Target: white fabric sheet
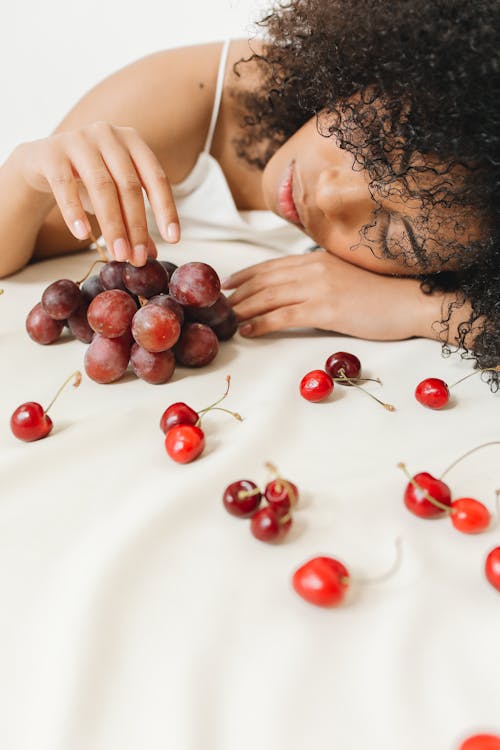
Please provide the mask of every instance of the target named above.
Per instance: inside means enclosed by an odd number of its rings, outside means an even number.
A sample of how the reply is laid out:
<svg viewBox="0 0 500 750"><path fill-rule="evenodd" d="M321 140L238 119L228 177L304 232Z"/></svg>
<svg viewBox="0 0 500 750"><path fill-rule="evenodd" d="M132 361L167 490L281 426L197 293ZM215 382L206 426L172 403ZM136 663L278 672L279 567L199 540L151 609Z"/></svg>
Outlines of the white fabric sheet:
<svg viewBox="0 0 500 750"><path fill-rule="evenodd" d="M24 329L25 317L47 284L59 277L81 278L93 257L91 252L32 266L0 284L6 291L0 299L1 383L0 456L0 747L4 750L352 750L454 750L462 737L479 729L500 732L500 595L486 583L481 567L487 551L500 543L499 526L473 538L456 532L447 518L428 523L409 514L401 501L406 481L395 464L404 459L412 472L426 470L437 475L457 456L484 441L499 439L499 399L476 377L458 387L453 405L440 412L427 411L413 399L414 385L425 376L443 377L449 384L471 370L470 362L442 358L439 343L423 340L379 344L320 332L293 332L250 341L235 336L207 369L178 369L170 383L157 387L128 376L121 382L103 387L85 377L79 390L67 389L51 411L56 428L47 439L27 445L14 439L8 423L15 406L30 399L47 404L63 378L83 365L84 345L72 339L43 348L30 341ZM240 477L265 482L264 462L273 461L300 488L300 503L289 538L277 547L259 542L250 535L249 522L229 516L220 502L224 486ZM309 557L327 553L344 561L354 578L378 575L391 565L397 536L403 545L403 563L391 579L377 585L355 585L343 606L326 611L307 604L293 593L289 577ZM228 372L233 378L227 405L246 417L242 424L219 412L206 417L207 449L193 464L177 465L166 456L158 423L165 406L181 399L200 409L222 393ZM300 378L338 349L358 354L368 375L381 377L385 387L369 386L398 408L389 414L358 391L337 387L327 403L310 404L297 395ZM174 261L201 260L212 263L222 276L274 253L242 243L188 243L172 248L161 245L161 255ZM494 491L500 484L498 445L473 455L448 475L455 496L471 495L493 506Z"/></svg>

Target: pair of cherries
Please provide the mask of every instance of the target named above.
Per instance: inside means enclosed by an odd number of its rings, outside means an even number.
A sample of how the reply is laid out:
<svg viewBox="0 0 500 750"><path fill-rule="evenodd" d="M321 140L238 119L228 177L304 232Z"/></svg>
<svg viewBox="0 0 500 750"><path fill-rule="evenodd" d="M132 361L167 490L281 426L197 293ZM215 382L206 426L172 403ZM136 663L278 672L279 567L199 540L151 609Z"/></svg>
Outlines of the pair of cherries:
<svg viewBox="0 0 500 750"><path fill-rule="evenodd" d="M61 392L68 383L73 379L73 387L79 387L82 377L80 372L76 371L69 376L61 386L46 409L37 402L26 402L17 407L11 416L10 423L11 430L15 437L26 442L30 442L45 438L53 430L53 422L48 412Z"/></svg>
<svg viewBox="0 0 500 750"><path fill-rule="evenodd" d="M287 534L292 524L292 512L298 501L299 494L297 486L292 482L279 476L276 467L268 462L267 469L275 475L266 485L263 491L253 481L245 479L236 481L227 486L223 494L223 505L230 514L240 518L250 518L250 529L252 534L261 541L275 543L281 541ZM261 507L263 498L267 503Z"/></svg>
<svg viewBox="0 0 500 750"><path fill-rule="evenodd" d="M237 413L218 406L228 395L231 379L229 374L226 378L226 389L224 394L214 403L198 412L184 402L177 402L171 405L164 411L160 420L160 427L165 435L165 450L172 459L178 463L187 463L193 461L203 452L205 445L205 435L201 425L202 417L211 410L219 410L230 414L236 419L242 422L242 417Z"/></svg>
<svg viewBox="0 0 500 750"><path fill-rule="evenodd" d="M361 378L361 362L354 354L346 352L335 352L328 357L323 370L317 368L305 374L300 383L299 390L302 397L311 402L319 402L325 400L333 390L335 382L356 387L379 403L388 411L394 411L394 406L385 403L358 385L358 381L365 381L372 380L381 384L380 379Z"/></svg>

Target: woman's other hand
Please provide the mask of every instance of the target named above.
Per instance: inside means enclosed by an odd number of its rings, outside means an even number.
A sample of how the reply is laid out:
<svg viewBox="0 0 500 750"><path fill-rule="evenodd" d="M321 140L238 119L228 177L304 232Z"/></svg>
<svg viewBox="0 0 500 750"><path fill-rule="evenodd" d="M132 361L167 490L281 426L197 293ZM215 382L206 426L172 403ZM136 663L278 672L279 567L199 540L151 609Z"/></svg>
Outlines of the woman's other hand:
<svg viewBox="0 0 500 750"><path fill-rule="evenodd" d="M224 288L235 290L229 299L241 323L240 334L251 337L292 328L316 328L373 340L398 340L416 336L437 337L431 325L441 317L439 297L422 294L418 280L385 276L363 269L326 252L316 251L310 254L289 256L257 264L234 274L225 281Z"/></svg>

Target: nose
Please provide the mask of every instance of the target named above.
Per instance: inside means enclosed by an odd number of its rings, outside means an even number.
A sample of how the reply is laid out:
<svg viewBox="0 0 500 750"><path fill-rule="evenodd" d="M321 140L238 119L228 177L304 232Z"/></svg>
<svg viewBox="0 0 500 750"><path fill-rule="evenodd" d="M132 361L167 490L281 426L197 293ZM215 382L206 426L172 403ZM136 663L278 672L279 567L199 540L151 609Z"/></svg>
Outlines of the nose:
<svg viewBox="0 0 500 750"><path fill-rule="evenodd" d="M350 169L344 169L336 167L327 167L320 172L316 187L316 204L326 217L345 225L345 229L358 228L369 222L374 208L374 202L371 196L364 174Z"/></svg>

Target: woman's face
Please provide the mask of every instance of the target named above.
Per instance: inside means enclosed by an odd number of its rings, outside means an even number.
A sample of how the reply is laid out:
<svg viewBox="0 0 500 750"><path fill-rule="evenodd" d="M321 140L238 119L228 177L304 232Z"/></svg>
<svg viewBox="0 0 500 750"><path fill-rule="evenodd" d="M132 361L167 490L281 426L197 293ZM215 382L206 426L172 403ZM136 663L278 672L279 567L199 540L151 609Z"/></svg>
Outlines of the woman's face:
<svg viewBox="0 0 500 750"><path fill-rule="evenodd" d="M353 171L354 156L338 146L334 138L320 135L315 116L305 124L277 150L264 169L262 181L264 199L269 209L298 226L319 245L337 256L366 269L385 274L413 275L424 272L433 272L454 268L453 260L440 257L440 250L452 241L466 245L479 236L478 222L474 224L469 218L460 222L452 208L432 208L431 219L423 220L421 200L413 198L406 199L401 189L391 190L389 197L371 192L367 171ZM399 256L392 260L387 254ZM430 187L428 178L424 188Z"/></svg>

